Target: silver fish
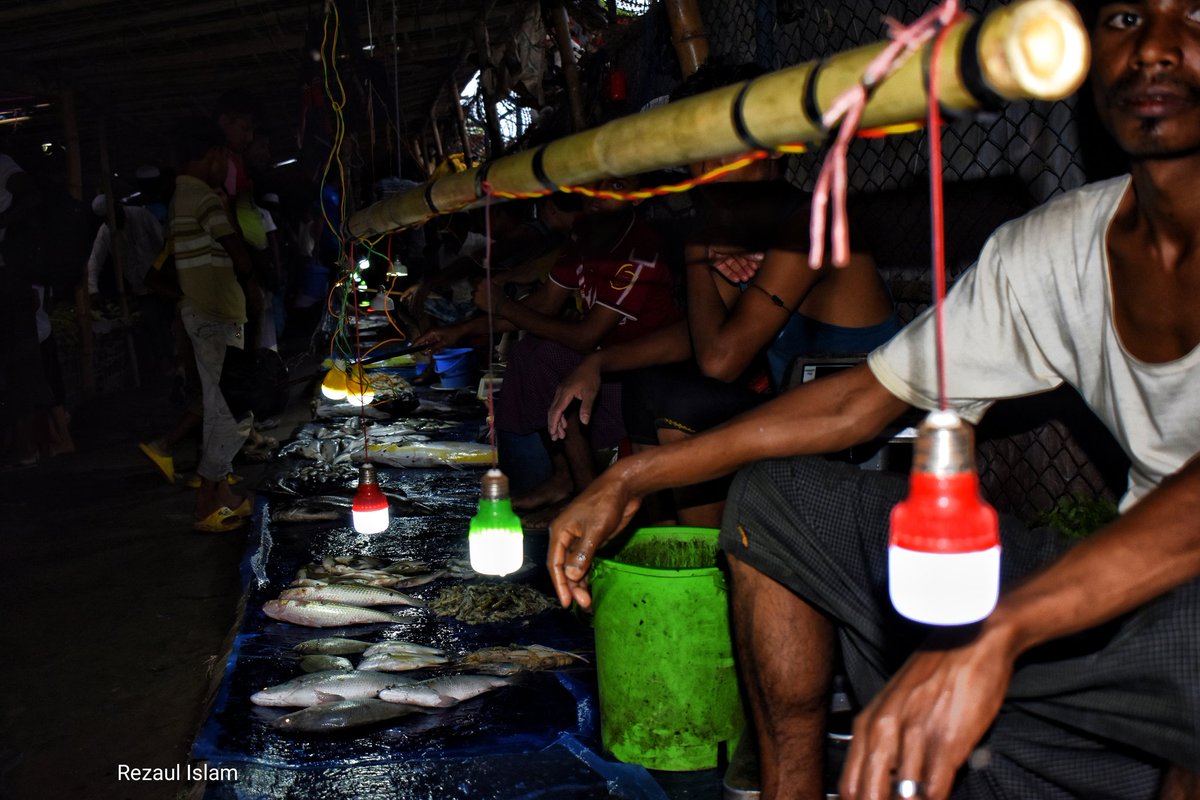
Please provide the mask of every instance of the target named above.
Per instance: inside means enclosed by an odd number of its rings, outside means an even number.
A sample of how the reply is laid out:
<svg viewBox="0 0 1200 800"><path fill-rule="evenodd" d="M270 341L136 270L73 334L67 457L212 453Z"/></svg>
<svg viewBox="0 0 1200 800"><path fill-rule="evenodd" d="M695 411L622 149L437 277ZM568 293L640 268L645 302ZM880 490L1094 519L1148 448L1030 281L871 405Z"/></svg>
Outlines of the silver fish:
<svg viewBox="0 0 1200 800"><path fill-rule="evenodd" d="M400 577L396 579L393 588L400 589L414 588L431 582L447 575L448 571L444 569L421 575L416 575Z"/></svg>
<svg viewBox="0 0 1200 800"><path fill-rule="evenodd" d="M344 671L353 669L353 664L347 659L340 656L316 654L304 656L298 664L304 673L313 673L325 671Z"/></svg>
<svg viewBox="0 0 1200 800"><path fill-rule="evenodd" d="M336 731L373 724L406 716L418 712L414 707L387 702L374 698L353 700L339 700L319 704L283 716L273 721L271 726L282 731L311 732Z"/></svg>
<svg viewBox="0 0 1200 800"><path fill-rule="evenodd" d="M305 655L321 654L328 655L345 655L362 653L370 647L370 643L350 638L336 637L325 637L304 641L292 648L296 652Z"/></svg>
<svg viewBox="0 0 1200 800"><path fill-rule="evenodd" d="M268 601L263 605L263 611L271 618L282 621L310 627L336 627L360 624L400 622L403 618L397 615L372 609L349 605L295 600L277 599Z"/></svg>
<svg viewBox="0 0 1200 800"><path fill-rule="evenodd" d="M445 654L444 650L405 641L395 640L390 640L369 645L363 652L364 658L380 654L398 654L431 655L441 656Z"/></svg>
<svg viewBox="0 0 1200 800"><path fill-rule="evenodd" d="M379 699L388 702L439 708L448 707L498 688L512 684L511 680L497 676L462 674L464 675L443 676L401 686L391 687L380 692Z"/></svg>
<svg viewBox="0 0 1200 800"><path fill-rule="evenodd" d="M449 663L448 659L442 655L423 653L388 653L384 652L363 658L356 667L361 671L392 672L401 672L422 669L435 666L440 666Z"/></svg>
<svg viewBox="0 0 1200 800"><path fill-rule="evenodd" d="M384 689L413 681L405 676L375 672L333 670L303 675L281 684L265 688L251 696L251 703L262 706L310 706L320 702L320 694L337 695L345 699L357 699L374 698Z"/></svg>
<svg viewBox="0 0 1200 800"><path fill-rule="evenodd" d="M283 590L278 598L282 600L319 601L359 606L402 605L421 607L427 605L424 601L390 589L376 586L365 586L353 583L340 583L314 586L295 587Z"/></svg>
<svg viewBox="0 0 1200 800"><path fill-rule="evenodd" d="M409 444L389 444L371 445L369 449L374 460L393 466L415 468L429 468L447 466L458 469L469 466L484 467L491 465L493 459L491 448L487 445L470 442L417 442Z"/></svg>

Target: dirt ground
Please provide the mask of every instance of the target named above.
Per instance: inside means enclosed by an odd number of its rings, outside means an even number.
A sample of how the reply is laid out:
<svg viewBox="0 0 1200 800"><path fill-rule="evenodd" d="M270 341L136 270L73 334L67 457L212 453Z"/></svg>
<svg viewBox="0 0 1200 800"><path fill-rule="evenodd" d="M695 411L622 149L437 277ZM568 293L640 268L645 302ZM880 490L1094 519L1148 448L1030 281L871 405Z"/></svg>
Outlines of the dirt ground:
<svg viewBox="0 0 1200 800"><path fill-rule="evenodd" d="M206 535L190 530L192 490L168 484L135 446L169 427L179 409L170 402L170 382L159 377L140 390L130 388L93 399L72 412L77 451L22 470L0 473L0 555L7 566L0 588L5 654L1 668L4 701L0 708L0 797L15 800L74 798L135 800L186 797L199 791L185 780L157 783L119 780L120 767L185 768L192 739L204 716L207 695L221 673L220 657L237 618L241 586L237 566L247 546L247 531ZM308 414L307 383L294 384L291 403L270 435L284 440ZM175 451L176 469L188 476L195 462L195 444L189 439ZM235 468L251 489L263 472L262 465L238 464ZM292 375L312 374L313 364L303 364Z"/></svg>

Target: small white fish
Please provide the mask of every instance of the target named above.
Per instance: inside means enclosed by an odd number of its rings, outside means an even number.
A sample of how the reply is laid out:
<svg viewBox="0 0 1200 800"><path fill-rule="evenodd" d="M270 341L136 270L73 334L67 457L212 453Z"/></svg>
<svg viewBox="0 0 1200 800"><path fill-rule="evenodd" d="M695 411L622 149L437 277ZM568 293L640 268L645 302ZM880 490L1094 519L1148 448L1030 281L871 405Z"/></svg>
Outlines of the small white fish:
<svg viewBox="0 0 1200 800"><path fill-rule="evenodd" d="M271 725L280 731L320 732L336 731L373 724L406 716L418 712L414 707L386 702L375 698L353 700L339 699L305 708L274 720Z"/></svg>
<svg viewBox="0 0 1200 800"><path fill-rule="evenodd" d="M362 659L357 666L359 671L399 672L415 670L444 665L450 662L442 655L423 653L393 653L381 652Z"/></svg>
<svg viewBox="0 0 1200 800"><path fill-rule="evenodd" d="M362 653L370 647L370 643L355 639L339 637L326 637L307 640L293 647L295 652L305 655L323 654L328 655L345 655Z"/></svg>
<svg viewBox="0 0 1200 800"><path fill-rule="evenodd" d="M422 645L411 642L398 640L391 640L371 644L362 653L364 658L380 654L397 654L430 655L441 656L445 654L444 650L437 648Z"/></svg>
<svg viewBox="0 0 1200 800"><path fill-rule="evenodd" d="M300 661L299 666L304 673L312 673L326 671L348 671L353 669L353 664L347 659L341 656L318 654L304 656Z"/></svg>
<svg viewBox="0 0 1200 800"><path fill-rule="evenodd" d="M425 601L415 598L403 593L382 587L361 585L356 583L331 584L286 588L279 596L280 600L318 601L360 606L403 605L422 607L426 605Z"/></svg>
<svg viewBox="0 0 1200 800"><path fill-rule="evenodd" d="M381 690L413 681L410 677L385 673L335 670L306 674L280 684L265 688L251 696L251 703L262 706L309 706L321 702L321 695L336 695L345 699L361 699L377 697Z"/></svg>
<svg viewBox="0 0 1200 800"><path fill-rule="evenodd" d="M262 609L271 618L282 621L310 627L338 627L357 624L392 623L403 620L402 616L367 608L333 603L311 602L299 600L267 600Z"/></svg>
<svg viewBox="0 0 1200 800"><path fill-rule="evenodd" d="M460 675L438 677L414 683L391 687L380 692L379 699L389 702L428 707L448 707L512 683L511 679L487 675L464 674Z"/></svg>
<svg viewBox="0 0 1200 800"><path fill-rule="evenodd" d="M393 466L416 468L429 468L443 466L462 468L467 466L486 467L493 463L493 455L490 446L471 442L420 442L408 444L370 444L369 451L374 460Z"/></svg>

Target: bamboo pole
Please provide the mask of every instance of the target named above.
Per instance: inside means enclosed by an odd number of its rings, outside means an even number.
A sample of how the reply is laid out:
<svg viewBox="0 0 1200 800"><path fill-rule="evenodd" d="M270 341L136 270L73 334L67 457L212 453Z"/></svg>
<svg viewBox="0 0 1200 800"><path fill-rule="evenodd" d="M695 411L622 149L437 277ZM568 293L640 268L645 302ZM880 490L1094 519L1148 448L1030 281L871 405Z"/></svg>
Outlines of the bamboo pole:
<svg viewBox="0 0 1200 800"><path fill-rule="evenodd" d="M574 132L583 131L587 126L581 95L579 72L569 28L569 16L565 5L558 3L551 12L555 31L555 36L562 66L571 113Z"/></svg>
<svg viewBox="0 0 1200 800"><path fill-rule="evenodd" d="M355 214L348 223L352 236L365 237L424 222L436 214L457 210L482 202L480 170L495 191L538 194L549 187L583 185L608 177L635 174L758 149L772 149L790 143L820 141L825 135L818 118L844 90L858 83L866 65L886 44L879 43L838 54L823 62L809 62L612 121L597 128L568 136L535 150L522 152L390 197ZM987 100L1058 99L1069 95L1083 82L1088 64L1088 39L1078 14L1066 0L1022 0L992 12L978 23L968 18L953 24L947 33L939 68L942 107L961 113L978 108ZM922 119L927 107L924 73L929 44L874 90L863 115L862 126L875 127Z"/></svg>
<svg viewBox="0 0 1200 800"><path fill-rule="evenodd" d="M80 344L80 371L82 392L85 399L95 394L94 344L90 303L87 288L87 264L86 259L81 266L81 280L76 283L74 290L74 304ZM78 121L74 90L68 89L61 93L63 111L64 138L66 143L68 166L68 191L76 200L82 200L82 177Z"/></svg>
<svg viewBox="0 0 1200 800"><path fill-rule="evenodd" d="M683 77L687 78L698 70L707 60L709 52L708 41L704 29L703 20L695 0L665 0L664 5L668 18L672 39Z"/></svg>
<svg viewBox="0 0 1200 800"><path fill-rule="evenodd" d="M134 386L141 386L136 350L132 330L132 324L123 279L124 268L121 247L121 233L116 224L116 212L117 200L113 187L107 137L106 120L102 117L99 121L99 142L101 169L101 184L107 203L107 223L110 231L110 255L114 266L115 278Z"/></svg>

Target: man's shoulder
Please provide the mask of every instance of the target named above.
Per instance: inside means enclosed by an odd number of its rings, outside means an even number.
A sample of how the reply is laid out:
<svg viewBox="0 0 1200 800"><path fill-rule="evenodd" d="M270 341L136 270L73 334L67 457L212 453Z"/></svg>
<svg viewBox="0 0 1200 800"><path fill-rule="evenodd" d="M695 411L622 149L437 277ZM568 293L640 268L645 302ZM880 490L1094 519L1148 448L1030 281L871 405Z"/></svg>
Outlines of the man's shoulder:
<svg viewBox="0 0 1200 800"><path fill-rule="evenodd" d="M1052 236L1049 240L1043 239L1039 244L1043 247L1057 241L1064 241L1067 233L1081 228L1090 234L1103 227L1128 185L1129 176L1125 175L1084 185L1052 198L1020 217L1000 227L997 231L1009 237L1027 237L1035 240L1044 235Z"/></svg>

